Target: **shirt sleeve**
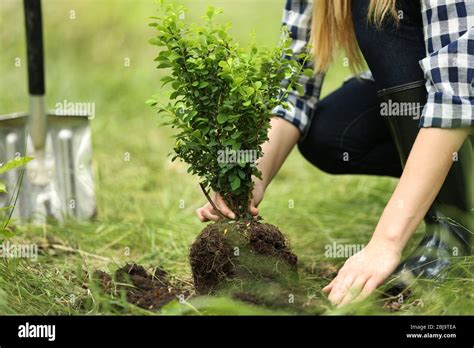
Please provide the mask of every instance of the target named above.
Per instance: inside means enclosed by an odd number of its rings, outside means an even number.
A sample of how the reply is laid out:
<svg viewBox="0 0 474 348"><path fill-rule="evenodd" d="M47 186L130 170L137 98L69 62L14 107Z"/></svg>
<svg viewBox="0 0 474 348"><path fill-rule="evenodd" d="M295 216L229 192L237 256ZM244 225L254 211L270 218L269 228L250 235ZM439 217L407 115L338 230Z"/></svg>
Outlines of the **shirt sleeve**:
<svg viewBox="0 0 474 348"><path fill-rule="evenodd" d="M272 114L282 118L290 122L294 125L304 134L319 100L324 74L316 74L312 78L304 75L298 80L304 89L304 94L300 95L297 91L291 91L285 101L290 105L288 111L281 105L273 109ZM287 26L292 40L291 45L294 54L292 58L284 58L287 59L294 59L299 53L306 52L310 36L312 12L312 0L287 0L286 3L283 18L283 25ZM308 60L306 64L305 68L313 68L313 63ZM288 85L288 80L283 80L282 86Z"/></svg>
<svg viewBox="0 0 474 348"><path fill-rule="evenodd" d="M423 16L427 57L419 62L425 74L428 94L427 103L424 108L420 122L420 127L457 128L474 126L474 1L446 0L423 0Z"/></svg>

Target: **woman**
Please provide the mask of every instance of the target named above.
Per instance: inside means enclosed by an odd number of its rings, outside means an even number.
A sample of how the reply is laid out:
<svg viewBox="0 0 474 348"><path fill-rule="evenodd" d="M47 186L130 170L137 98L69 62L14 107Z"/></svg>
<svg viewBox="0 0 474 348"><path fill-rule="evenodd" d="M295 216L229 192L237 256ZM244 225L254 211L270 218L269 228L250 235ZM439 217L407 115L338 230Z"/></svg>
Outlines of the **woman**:
<svg viewBox="0 0 474 348"><path fill-rule="evenodd" d="M258 165L262 173L262 180L257 179L250 204L252 214L256 215L266 188L296 143L305 158L321 169L332 174L367 174L400 177L399 183L387 204L370 241L362 251L348 259L333 280L323 289L333 303L341 305L370 294L393 273L439 277L454 256L470 255L473 226L472 184L472 131L474 122L474 2L454 0L360 0L344 1L322 0L309 0L287 0L283 23L289 27L295 53L304 51L311 40L316 74L313 78L303 77L301 81L305 88L305 95L292 94L289 98L294 107L288 111L281 108L275 108L268 140L263 147L264 154ZM343 48L353 69L362 67L364 57L371 72L346 81L343 86L320 101L319 96L324 74L338 46ZM399 265L402 251L423 218L426 224L426 234L416 251ZM200 221L217 220L218 216L209 203L196 211ZM217 193L214 198L219 209L230 218L234 216Z"/></svg>

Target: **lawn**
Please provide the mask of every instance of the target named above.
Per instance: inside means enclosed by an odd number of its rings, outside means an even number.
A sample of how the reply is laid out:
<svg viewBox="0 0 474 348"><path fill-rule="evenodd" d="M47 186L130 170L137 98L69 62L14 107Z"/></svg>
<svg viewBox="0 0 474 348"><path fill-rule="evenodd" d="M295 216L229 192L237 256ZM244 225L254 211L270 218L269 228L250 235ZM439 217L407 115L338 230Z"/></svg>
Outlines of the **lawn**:
<svg viewBox="0 0 474 348"><path fill-rule="evenodd" d="M93 102L96 106L96 116L92 122L96 187L99 211L95 221L83 224L71 223L61 226L52 223L44 226L18 226L10 243L37 243L41 251L38 260L0 259L0 314L93 314L156 314L127 303L124 297L112 297L102 292L91 279L96 270L112 272L126 263L134 262L149 267L160 266L170 274L171 280L192 292L191 273L187 257L189 247L203 226L193 213L205 201L196 179L187 174L185 165L170 161L168 156L173 144L170 130L159 126L160 120L144 102L155 92L165 101L170 91L160 88L161 72L155 69L156 48L146 43L155 33L147 24L158 7L153 0L43 0L43 15L46 63L47 104L52 109L58 101ZM298 255L302 290L315 303L314 314L474 314L473 257L458 264L462 277L456 271L443 284L419 280L413 287L413 294L395 310L386 307L377 294L364 302L337 309L330 305L319 289L328 282L330 270L344 262L343 258L325 257L325 247L333 243L366 244L396 183L395 179L363 176L330 176L313 167L295 150L269 188L261 207L261 214L267 222L277 225L288 237L294 252ZM0 114L28 109L25 49L22 0L3 0L0 6L0 77ZM232 22L232 35L244 46L255 32L257 44L269 47L278 42L283 0L187 0L181 2L191 9L187 20L198 21L208 5L224 8L223 22ZM174 301L163 308L163 314L295 314L291 305L279 308L256 306L225 297L191 297L185 301ZM335 89L349 73L340 60L326 76L323 95ZM414 246L424 232L421 227L407 250ZM18 56L21 66L14 65Z"/></svg>

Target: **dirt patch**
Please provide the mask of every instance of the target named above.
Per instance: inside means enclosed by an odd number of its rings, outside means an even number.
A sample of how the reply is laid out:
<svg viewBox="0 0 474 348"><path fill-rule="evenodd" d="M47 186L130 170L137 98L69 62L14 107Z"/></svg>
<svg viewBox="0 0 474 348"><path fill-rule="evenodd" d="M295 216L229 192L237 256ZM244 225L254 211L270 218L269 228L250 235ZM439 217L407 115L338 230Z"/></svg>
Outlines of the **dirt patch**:
<svg viewBox="0 0 474 348"><path fill-rule="evenodd" d="M208 225L197 237L190 249L190 262L193 274L194 288L197 295L221 295L254 305L283 309L291 309L296 312L303 312L310 309L316 311L317 303L309 298L305 287L301 287L297 269L298 259L291 251L284 235L273 225L254 221L250 222L222 222ZM115 272L113 276L101 271L96 272L95 277L103 290L118 296L121 291L125 291L127 301L147 310L158 310L169 302L183 296L188 299L192 291L189 286L177 286L171 283L166 272L160 268L156 268L151 272L136 264L128 264Z"/></svg>
<svg viewBox="0 0 474 348"><path fill-rule="evenodd" d="M94 278L98 283L100 286L102 291L107 292L111 292L113 289L113 280L111 276L107 273L103 271L96 271L94 274Z"/></svg>
<svg viewBox="0 0 474 348"><path fill-rule="evenodd" d="M273 225L256 222L242 222L224 223L209 224L196 239L190 250L190 258L195 290L198 295L215 294L228 295L233 298L248 303L273 307L288 307L289 298L296 298L295 302L300 302L293 288L298 281L297 258L290 250L284 235ZM116 271L113 277L104 271L96 271L94 276L102 291L118 296L121 291L125 291L127 301L146 310L158 310L169 302L183 296L187 300L191 293L188 287L171 284L165 271L159 267L150 272L140 265L128 264Z"/></svg>
<svg viewBox="0 0 474 348"><path fill-rule="evenodd" d="M334 264L330 262L321 261L312 264L304 268L305 272L309 274L318 278L332 279L336 276L340 267L340 266Z"/></svg>
<svg viewBox="0 0 474 348"><path fill-rule="evenodd" d="M152 273L147 272L143 267L136 264L127 264L115 272L115 279L116 283L115 290L112 285L113 281L110 275L102 271L95 272L94 277L98 282L102 290L108 292L113 292L117 294L122 290L126 292L127 301L142 308L150 310L158 310L169 302L181 296L187 297L189 293L171 285L165 271L156 267Z"/></svg>
<svg viewBox="0 0 474 348"><path fill-rule="evenodd" d="M409 299L412 297L412 290L408 288L400 286L390 288L383 293L382 297L384 301L383 308L387 309L391 311L400 311L404 307L406 307L407 301Z"/></svg>
<svg viewBox="0 0 474 348"><path fill-rule="evenodd" d="M244 282L248 279L252 282L263 280L280 280L284 283L293 282L297 276L297 257L290 250L284 235L273 225L253 221L251 222L234 222L230 223L224 222L208 225L195 240L190 250L190 260L196 292L200 294L210 294L227 285L229 281L233 279L239 282Z"/></svg>
<svg viewBox="0 0 474 348"><path fill-rule="evenodd" d="M241 301L244 302L256 305L263 305L264 303L262 300L262 299L255 295L248 293L242 292L238 292L233 295L233 298Z"/></svg>

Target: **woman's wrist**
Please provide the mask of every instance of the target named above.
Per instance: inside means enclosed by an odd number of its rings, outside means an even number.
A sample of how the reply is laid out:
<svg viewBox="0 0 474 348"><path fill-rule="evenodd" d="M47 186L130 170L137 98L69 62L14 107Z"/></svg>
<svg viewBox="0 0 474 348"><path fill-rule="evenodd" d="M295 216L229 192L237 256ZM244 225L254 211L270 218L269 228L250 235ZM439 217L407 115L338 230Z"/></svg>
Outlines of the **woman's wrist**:
<svg viewBox="0 0 474 348"><path fill-rule="evenodd" d="M415 142L400 180L378 223L371 241L401 251L405 246L425 215L437 194L452 164L452 154L459 149L468 133L463 130L421 129Z"/></svg>
<svg viewBox="0 0 474 348"><path fill-rule="evenodd" d="M375 230L371 240L379 245L381 244L393 250L401 253L409 240L420 223L423 217L423 215L416 211L410 212L406 208L403 208L389 202L383 213Z"/></svg>

